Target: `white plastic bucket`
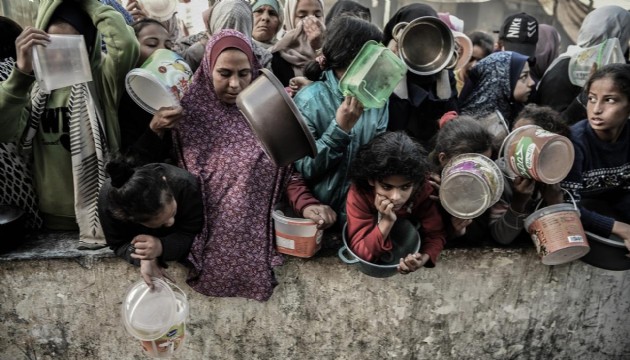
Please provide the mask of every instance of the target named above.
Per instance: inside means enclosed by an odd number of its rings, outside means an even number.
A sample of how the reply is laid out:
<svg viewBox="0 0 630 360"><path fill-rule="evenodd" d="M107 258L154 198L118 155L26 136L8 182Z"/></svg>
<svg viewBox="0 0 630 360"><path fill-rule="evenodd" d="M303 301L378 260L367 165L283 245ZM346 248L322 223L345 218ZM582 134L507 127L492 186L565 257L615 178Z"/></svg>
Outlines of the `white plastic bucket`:
<svg viewBox="0 0 630 360"><path fill-rule="evenodd" d="M279 204L275 206L272 216L274 220L276 243L276 250L281 253L299 257L307 258L313 256L321 247L321 243L323 231L317 229L317 224L312 220L303 218L291 217L292 213L286 204Z"/></svg>

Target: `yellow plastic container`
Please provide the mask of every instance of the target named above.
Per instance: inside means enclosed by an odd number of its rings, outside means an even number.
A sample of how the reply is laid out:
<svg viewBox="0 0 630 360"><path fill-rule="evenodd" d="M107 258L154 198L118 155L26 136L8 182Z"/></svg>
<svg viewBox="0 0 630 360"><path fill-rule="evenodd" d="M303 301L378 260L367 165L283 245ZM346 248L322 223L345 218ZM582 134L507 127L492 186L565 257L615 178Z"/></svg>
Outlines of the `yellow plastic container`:
<svg viewBox="0 0 630 360"><path fill-rule="evenodd" d="M339 85L339 90L346 96L354 96L362 103L365 108L382 108L386 104L394 89L403 78L407 70L405 65L391 50L376 42L371 40L366 42L355 58L349 66L346 72L340 80Z"/></svg>

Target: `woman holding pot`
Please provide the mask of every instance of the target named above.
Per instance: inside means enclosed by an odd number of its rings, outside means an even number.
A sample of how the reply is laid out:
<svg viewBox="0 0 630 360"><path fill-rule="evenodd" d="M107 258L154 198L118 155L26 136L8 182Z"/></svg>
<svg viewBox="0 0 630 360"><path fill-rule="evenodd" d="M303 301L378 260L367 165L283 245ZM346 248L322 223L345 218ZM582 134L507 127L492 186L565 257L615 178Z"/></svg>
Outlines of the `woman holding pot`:
<svg viewBox="0 0 630 360"><path fill-rule="evenodd" d="M630 249L630 193L629 189L630 179L630 127L627 122L630 115L630 64L611 64L603 67L595 72L586 83L585 88L588 99L586 107L588 118L571 126L571 138L575 151L575 159L572 169L561 184L563 188L571 192L580 205L581 219L584 229L609 239L612 235L622 238Z"/></svg>
<svg viewBox="0 0 630 360"><path fill-rule="evenodd" d="M225 29L214 34L208 43L205 55L188 91L181 102L185 114L177 129L176 138L179 144L180 165L200 178L205 218L205 225L200 234L194 239L188 259L192 266L187 282L192 288L204 295L226 297L244 297L261 301L268 300L277 284L272 267L282 265L283 259L275 250L271 213L284 187L288 168L278 168L265 154L244 117L236 105L236 97L259 75L260 67L255 58L249 39L239 31Z"/></svg>

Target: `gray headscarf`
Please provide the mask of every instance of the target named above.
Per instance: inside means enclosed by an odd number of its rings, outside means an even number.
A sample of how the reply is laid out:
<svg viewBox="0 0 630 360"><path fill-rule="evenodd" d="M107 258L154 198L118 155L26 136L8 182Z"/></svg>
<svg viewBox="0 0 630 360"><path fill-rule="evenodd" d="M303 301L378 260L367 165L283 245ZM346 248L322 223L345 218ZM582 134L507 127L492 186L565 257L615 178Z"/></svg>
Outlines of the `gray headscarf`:
<svg viewBox="0 0 630 360"><path fill-rule="evenodd" d="M618 38L621 45L621 49L624 54L627 52L630 39L630 12L622 7L614 5L609 5L598 8L589 13L585 18L580 28L577 40L577 45L582 48L587 48L601 43L610 38L614 37Z"/></svg>
<svg viewBox="0 0 630 360"><path fill-rule="evenodd" d="M253 23L253 14L249 3L243 0L222 0L215 4L211 11L209 23L209 32L213 34L223 29L233 29L238 31L245 35L251 41L254 54L262 66L269 69L271 65L272 54L269 51L253 41L252 37Z"/></svg>

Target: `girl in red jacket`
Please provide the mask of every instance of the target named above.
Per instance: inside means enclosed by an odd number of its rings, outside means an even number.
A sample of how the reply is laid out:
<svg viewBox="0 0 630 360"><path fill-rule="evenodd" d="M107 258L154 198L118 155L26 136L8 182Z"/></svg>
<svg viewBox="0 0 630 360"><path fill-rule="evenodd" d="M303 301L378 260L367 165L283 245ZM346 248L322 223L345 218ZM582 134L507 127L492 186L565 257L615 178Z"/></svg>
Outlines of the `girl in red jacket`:
<svg viewBox="0 0 630 360"><path fill-rule="evenodd" d="M423 267L434 267L445 242L445 234L441 216L436 202L428 197L434 191L426 177L429 167L426 154L421 145L402 132L389 132L378 136L360 149L351 167L352 183L347 196L347 234L352 252L368 262L377 262L381 256L387 254L393 247L388 235L398 217L406 218L420 225L422 244L419 252L400 259L398 270L403 275Z"/></svg>

